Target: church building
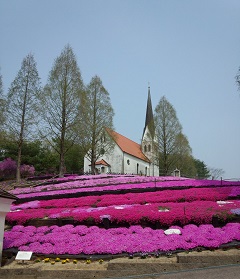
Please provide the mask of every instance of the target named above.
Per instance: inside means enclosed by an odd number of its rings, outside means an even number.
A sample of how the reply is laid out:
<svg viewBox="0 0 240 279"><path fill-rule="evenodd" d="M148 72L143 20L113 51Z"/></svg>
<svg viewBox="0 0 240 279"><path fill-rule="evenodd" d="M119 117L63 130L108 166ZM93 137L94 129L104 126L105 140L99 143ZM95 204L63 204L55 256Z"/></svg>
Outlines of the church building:
<svg viewBox="0 0 240 279"><path fill-rule="evenodd" d="M113 148L110 153L106 153L101 156L95 164L95 167L99 173L132 174L150 176L159 176L159 171L158 166L154 164L155 152L155 133L153 113L150 92L150 88L148 88L148 98L147 103L145 124L142 137L141 144L139 144L124 136L106 127L106 135L112 138L113 142ZM86 155L84 161L84 173L91 172L91 163Z"/></svg>

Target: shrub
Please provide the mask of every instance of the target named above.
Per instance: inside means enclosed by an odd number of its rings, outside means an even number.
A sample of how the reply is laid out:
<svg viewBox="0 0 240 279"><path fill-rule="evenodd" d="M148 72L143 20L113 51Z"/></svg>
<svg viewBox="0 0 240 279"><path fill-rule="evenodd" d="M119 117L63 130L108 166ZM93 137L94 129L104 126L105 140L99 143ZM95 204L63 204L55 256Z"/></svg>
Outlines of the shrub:
<svg viewBox="0 0 240 279"><path fill-rule="evenodd" d="M6 178L11 178L15 177L17 165L15 161L14 160L10 158L8 158L4 159L1 163L0 161L0 173L1 177Z"/></svg>
<svg viewBox="0 0 240 279"><path fill-rule="evenodd" d="M7 158L0 162L0 176L5 179L10 179L15 177L16 176L17 162L10 158ZM23 164L20 168L21 176L25 178L25 177L29 176L33 176L35 172L35 168L34 167L29 165Z"/></svg>
<svg viewBox="0 0 240 279"><path fill-rule="evenodd" d="M33 176L35 172L35 168L32 166L24 164L23 166L22 164L20 168L21 176L25 178L25 177L32 176Z"/></svg>

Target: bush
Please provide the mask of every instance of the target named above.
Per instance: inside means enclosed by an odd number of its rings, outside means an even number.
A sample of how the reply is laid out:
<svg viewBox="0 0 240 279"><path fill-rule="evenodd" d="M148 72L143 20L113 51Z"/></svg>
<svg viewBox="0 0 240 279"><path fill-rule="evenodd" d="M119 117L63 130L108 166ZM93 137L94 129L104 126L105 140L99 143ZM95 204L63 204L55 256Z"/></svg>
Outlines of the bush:
<svg viewBox="0 0 240 279"><path fill-rule="evenodd" d="M1 162L0 163L0 176L3 178L14 178L16 175L16 170L17 166L16 162L12 159L11 158L7 158L5 159Z"/></svg>
<svg viewBox="0 0 240 279"><path fill-rule="evenodd" d="M17 164L14 160L10 158L7 158L0 162L0 177L4 179L8 179L15 178L16 174ZM35 168L34 167L29 165L23 164L20 168L21 176L25 178L25 177L29 176L33 176L35 172Z"/></svg>
<svg viewBox="0 0 240 279"><path fill-rule="evenodd" d="M22 164L20 168L21 176L25 178L25 177L32 176L33 176L35 172L35 168L32 166L24 164L23 166Z"/></svg>

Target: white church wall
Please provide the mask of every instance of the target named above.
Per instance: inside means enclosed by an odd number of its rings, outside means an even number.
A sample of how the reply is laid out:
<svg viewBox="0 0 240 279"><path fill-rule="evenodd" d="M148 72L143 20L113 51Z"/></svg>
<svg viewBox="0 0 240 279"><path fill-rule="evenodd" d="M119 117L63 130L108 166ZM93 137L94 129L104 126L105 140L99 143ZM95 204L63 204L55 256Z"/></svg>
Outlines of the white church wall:
<svg viewBox="0 0 240 279"><path fill-rule="evenodd" d="M110 164L111 168L111 173L122 173L123 167L123 153L121 149L120 149L118 145L115 145L112 151L110 152L105 154L101 157L109 164Z"/></svg>
<svg viewBox="0 0 240 279"><path fill-rule="evenodd" d="M124 173L127 174L132 174L145 175L149 175L149 168L150 164L149 163L131 155L130 154L124 153Z"/></svg>
<svg viewBox="0 0 240 279"><path fill-rule="evenodd" d="M119 145L115 145L113 149L108 153L102 155L97 161L104 160L110 165L109 170L109 172L114 173L122 173L123 166L122 168L123 162L123 153L119 147L117 146ZM84 159L84 173L91 173L91 163L89 159L85 156Z"/></svg>
<svg viewBox="0 0 240 279"><path fill-rule="evenodd" d="M129 174L148 175L146 176L152 175L153 171L151 171L150 167L151 169L150 163L142 160L129 154L125 153L124 154L117 144L109 154L105 154L101 156L98 160L99 161L103 159L104 160L110 165L110 169L109 167L111 173L124 174ZM91 172L91 170L90 161L85 156L84 161L84 173Z"/></svg>
<svg viewBox="0 0 240 279"><path fill-rule="evenodd" d="M92 163L90 161L85 155L84 160L84 173L88 173L89 172L90 173L91 172L91 168L90 164Z"/></svg>

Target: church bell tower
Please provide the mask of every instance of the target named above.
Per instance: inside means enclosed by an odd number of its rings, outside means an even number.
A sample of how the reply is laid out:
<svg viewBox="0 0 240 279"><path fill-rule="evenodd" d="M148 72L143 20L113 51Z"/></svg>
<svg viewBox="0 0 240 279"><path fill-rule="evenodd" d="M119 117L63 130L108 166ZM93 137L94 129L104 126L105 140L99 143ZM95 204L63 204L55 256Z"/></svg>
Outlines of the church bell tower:
<svg viewBox="0 0 240 279"><path fill-rule="evenodd" d="M153 163L154 159L154 144L155 130L153 113L152 106L150 90L150 87L148 87L148 95L146 112L145 125L144 130L143 128L143 133L141 145L142 151L147 158Z"/></svg>

